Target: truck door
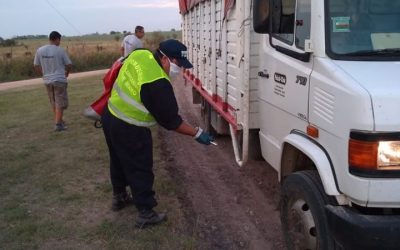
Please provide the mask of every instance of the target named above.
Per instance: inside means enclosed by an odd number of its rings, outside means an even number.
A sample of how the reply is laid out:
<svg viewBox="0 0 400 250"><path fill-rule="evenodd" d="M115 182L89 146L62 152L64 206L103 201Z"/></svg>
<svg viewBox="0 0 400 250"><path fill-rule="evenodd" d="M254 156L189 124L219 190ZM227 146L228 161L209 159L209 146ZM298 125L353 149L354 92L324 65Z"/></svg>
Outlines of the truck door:
<svg viewBox="0 0 400 250"><path fill-rule="evenodd" d="M309 44L311 25L311 0L276 0L269 3L275 2L270 13L272 17L271 21L272 25L272 29L269 36L265 36L263 50L260 55L259 90L261 131L260 132L260 139L262 144L266 143L266 151L263 150L263 156L270 161L272 166L277 167L274 163L278 164L279 160L279 150L281 139L293 129L296 129L296 124L303 123L308 120L308 102L309 80L312 69L312 59L306 51L306 48Z"/></svg>

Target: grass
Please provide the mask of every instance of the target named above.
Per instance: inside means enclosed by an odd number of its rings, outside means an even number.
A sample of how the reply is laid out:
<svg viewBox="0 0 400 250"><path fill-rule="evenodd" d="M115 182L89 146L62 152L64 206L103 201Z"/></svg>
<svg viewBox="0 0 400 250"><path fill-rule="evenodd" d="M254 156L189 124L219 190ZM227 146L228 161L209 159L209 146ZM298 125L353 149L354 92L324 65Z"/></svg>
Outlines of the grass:
<svg viewBox="0 0 400 250"><path fill-rule="evenodd" d="M62 37L60 46L64 48L72 61L73 65L72 72L82 72L92 70L102 69L110 67L115 60L120 57L120 50L121 42L123 38L123 33L116 35L88 35L72 37ZM39 47L48 44L47 38L31 38L27 39L16 40L17 46L7 47L0 47L0 82L6 82L33 78L38 77L35 73L33 67L33 62L36 51ZM157 31L155 32L146 32L143 42L145 48L156 49L160 41L171 38L181 39L181 31Z"/></svg>
<svg viewBox="0 0 400 250"><path fill-rule="evenodd" d="M155 188L159 202L158 211L168 211L169 221L160 226L144 230L134 229L133 223L137 213L133 206L116 213L110 211L111 191L108 168L108 153L102 131L93 127L92 122L81 116L82 110L100 95L102 89L101 76L72 80L69 84L70 106L65 113L65 119L68 124L68 130L60 133L53 132L53 120L44 87L40 86L28 87L0 92L0 249L194 249L196 242L186 223L179 203L176 197L177 188L165 169L166 162L160 153L160 141L154 136L155 173L156 177ZM157 128L152 132L157 136Z"/></svg>

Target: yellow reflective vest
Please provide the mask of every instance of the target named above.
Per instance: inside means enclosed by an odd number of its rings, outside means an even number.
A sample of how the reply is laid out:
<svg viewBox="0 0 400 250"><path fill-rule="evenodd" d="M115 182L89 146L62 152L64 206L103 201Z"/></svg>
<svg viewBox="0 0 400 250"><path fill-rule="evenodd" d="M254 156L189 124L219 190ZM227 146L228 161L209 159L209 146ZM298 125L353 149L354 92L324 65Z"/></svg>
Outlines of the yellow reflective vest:
<svg viewBox="0 0 400 250"><path fill-rule="evenodd" d="M118 76L112 90L108 103L108 109L114 116L126 122L137 126L148 127L156 124L155 118L151 115L143 104L140 95L141 88L144 84L148 84L163 78L169 80L168 76L149 50L134 50L125 61L119 72Z"/></svg>

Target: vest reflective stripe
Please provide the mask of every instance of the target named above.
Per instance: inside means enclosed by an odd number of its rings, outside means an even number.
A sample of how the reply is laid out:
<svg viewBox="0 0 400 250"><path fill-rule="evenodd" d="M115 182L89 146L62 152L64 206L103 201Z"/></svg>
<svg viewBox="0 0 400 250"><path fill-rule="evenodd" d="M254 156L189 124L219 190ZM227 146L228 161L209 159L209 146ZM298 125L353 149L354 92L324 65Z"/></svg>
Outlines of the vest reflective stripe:
<svg viewBox="0 0 400 250"><path fill-rule="evenodd" d="M155 118L151 115L141 101L140 93L142 85L151 83L160 79L169 79L162 67L158 64L153 55L149 50L136 50L125 60L123 65L120 70L109 99L108 106L111 113L118 118L125 121L125 122L139 126L151 126L156 124Z"/></svg>
<svg viewBox="0 0 400 250"><path fill-rule="evenodd" d="M122 91L118 85L117 83L115 86L115 89L122 100L123 100L136 108L145 113L149 113L145 106L143 104L139 103L135 100L130 97Z"/></svg>
<svg viewBox="0 0 400 250"><path fill-rule="evenodd" d="M155 121L151 122L141 122L134 119L132 119L126 116L123 113L119 112L109 101L108 106L108 108L111 113L115 116L124 121L130 124L143 127L148 127L156 125L156 123Z"/></svg>
<svg viewBox="0 0 400 250"><path fill-rule="evenodd" d="M148 112L144 112L140 110L126 102L118 95L117 91L113 92L113 101L109 100L108 104L110 112L116 117L127 122L131 124L134 124L140 126L148 126L146 125L147 123L149 127L155 124L155 120L153 116L149 113Z"/></svg>

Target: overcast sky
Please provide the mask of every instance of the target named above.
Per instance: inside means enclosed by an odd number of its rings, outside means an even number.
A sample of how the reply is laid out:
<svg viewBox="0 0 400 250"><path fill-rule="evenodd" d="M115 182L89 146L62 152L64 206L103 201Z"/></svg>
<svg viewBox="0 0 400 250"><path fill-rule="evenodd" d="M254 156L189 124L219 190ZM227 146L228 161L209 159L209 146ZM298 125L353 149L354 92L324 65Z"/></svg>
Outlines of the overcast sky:
<svg viewBox="0 0 400 250"><path fill-rule="evenodd" d="M97 32L100 33L108 33L111 31L132 31L136 25L141 25L145 27L145 31L164 31L173 29L180 29L181 22L178 5L178 0L0 0L0 37L7 39L17 36L28 35L47 35L53 30L57 30L63 35L69 36L89 34Z"/></svg>

